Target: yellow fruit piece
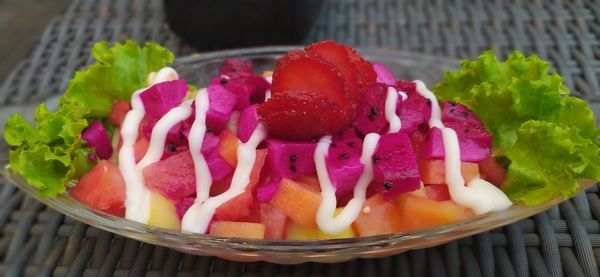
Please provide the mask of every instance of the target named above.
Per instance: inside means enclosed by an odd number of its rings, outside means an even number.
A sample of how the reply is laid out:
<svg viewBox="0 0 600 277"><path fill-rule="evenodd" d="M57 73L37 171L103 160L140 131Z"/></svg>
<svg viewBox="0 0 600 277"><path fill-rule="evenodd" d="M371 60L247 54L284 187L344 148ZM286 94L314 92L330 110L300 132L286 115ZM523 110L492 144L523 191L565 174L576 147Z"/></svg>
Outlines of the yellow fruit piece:
<svg viewBox="0 0 600 277"><path fill-rule="evenodd" d="M416 196L424 197L428 197L426 195L425 187L422 181L420 184L420 188L414 191L410 192L412 194Z"/></svg>
<svg viewBox="0 0 600 277"><path fill-rule="evenodd" d="M217 236L226 237L238 237L243 238L264 239L265 230L265 226L263 224L247 222L220 221L219 221L214 221L210 227L209 234Z"/></svg>
<svg viewBox="0 0 600 277"><path fill-rule="evenodd" d="M288 224L286 235L286 239L303 240L315 240L338 239L349 238L356 237L356 234L352 227L350 226L343 231L339 233L334 235L330 235L325 233L321 231L317 228L308 228L300 226L294 223ZM334 215L337 216L342 210L342 208L335 209Z"/></svg>
<svg viewBox="0 0 600 277"><path fill-rule="evenodd" d="M273 71L264 71L262 75L264 77L272 77L273 75Z"/></svg>
<svg viewBox="0 0 600 277"><path fill-rule="evenodd" d="M309 228L300 226L295 223L291 222L287 227L286 234L286 239L295 240L318 240L319 238L319 230L315 228Z"/></svg>
<svg viewBox="0 0 600 277"><path fill-rule="evenodd" d="M175 205L168 199L159 193L154 191L151 192L150 214L149 219L147 224L156 227L175 230L181 230L180 221L177 215Z"/></svg>

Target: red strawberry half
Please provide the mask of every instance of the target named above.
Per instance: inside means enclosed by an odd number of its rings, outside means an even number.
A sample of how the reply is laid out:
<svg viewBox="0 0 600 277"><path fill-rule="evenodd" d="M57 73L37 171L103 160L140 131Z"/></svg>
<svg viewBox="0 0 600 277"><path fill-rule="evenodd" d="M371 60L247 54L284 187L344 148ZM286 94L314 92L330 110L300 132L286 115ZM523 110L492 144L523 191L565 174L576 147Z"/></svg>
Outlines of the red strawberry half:
<svg viewBox="0 0 600 277"><path fill-rule="evenodd" d="M314 54L336 67L339 71L344 79L346 84L347 95L350 102L355 106L361 98L361 95L367 91L376 82L376 74L373 69L371 63L363 59L359 53L347 45L339 44L331 40L327 40L310 45L306 47L306 51Z"/></svg>
<svg viewBox="0 0 600 277"><path fill-rule="evenodd" d="M297 50L291 51L277 61L271 88L272 98L259 106L257 111L260 119L267 127L270 133L279 137L292 140L302 140L339 132L353 120L358 99L375 83L375 74L370 63L364 60L358 53L348 46L338 44L333 41L325 41L308 46L305 51Z"/></svg>
<svg viewBox="0 0 600 277"><path fill-rule="evenodd" d="M313 92L299 91L290 91L288 92L275 94L267 101L259 106L257 111L260 116L262 121L267 127L270 133L278 137L291 140L301 140L308 139L327 134L337 133L351 121L346 110L340 108L338 104L329 98Z"/></svg>
<svg viewBox="0 0 600 277"><path fill-rule="evenodd" d="M344 80L337 69L321 59L303 51L292 51L278 61L277 67L273 74L273 79L271 89L272 95L294 91L315 92L332 100L341 106L346 106L348 103L345 96Z"/></svg>

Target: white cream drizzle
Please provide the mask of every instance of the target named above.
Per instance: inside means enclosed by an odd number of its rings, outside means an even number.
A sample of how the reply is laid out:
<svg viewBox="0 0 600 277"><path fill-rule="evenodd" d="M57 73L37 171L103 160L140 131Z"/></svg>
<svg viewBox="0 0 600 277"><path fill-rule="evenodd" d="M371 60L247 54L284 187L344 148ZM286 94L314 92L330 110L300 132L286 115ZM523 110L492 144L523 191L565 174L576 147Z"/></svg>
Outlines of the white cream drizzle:
<svg viewBox="0 0 600 277"><path fill-rule="evenodd" d="M196 186L196 197L195 202L202 202L208 199L211 185L212 183L212 177L207 163L201 151L205 134L207 129L206 124L206 115L209 109L209 97L206 89L202 89L196 94L195 101L195 118L189 133L188 136L188 143L191 155L194 163Z"/></svg>
<svg viewBox="0 0 600 277"><path fill-rule="evenodd" d="M431 101L432 106L431 116L429 122L430 128L436 127L441 129L445 155L445 180L448 186L451 199L462 206L470 208L477 214L482 214L491 211L498 211L506 209L513 204L504 193L492 184L480 178L476 178L469 182L465 187L465 182L461 174L461 164L459 143L456 133L453 129L445 127L441 119L441 111L436 97L425 85L421 80L415 80L417 91L422 96Z"/></svg>
<svg viewBox="0 0 600 277"><path fill-rule="evenodd" d="M272 94L270 89L268 89L267 91L266 89L265 96L265 101L267 101L270 97L271 99L271 94ZM264 77L265 80L270 84L272 84L272 76L268 76Z"/></svg>
<svg viewBox="0 0 600 277"><path fill-rule="evenodd" d="M172 68L170 67L164 67L157 72L153 72L148 75L148 84L153 85L161 82L175 80L179 79L177 72Z"/></svg>
<svg viewBox="0 0 600 277"><path fill-rule="evenodd" d="M385 117L389 124L389 128L388 133L395 133L400 131L401 127L401 121L400 117L396 113L396 108L399 94L394 87L390 86L387 91L387 95L385 101Z"/></svg>
<svg viewBox="0 0 600 277"><path fill-rule="evenodd" d="M238 161L231 183L230 188L225 192L217 196L210 197L203 202L196 201L189 209L184 216L182 222L182 232L199 233L201 234L206 232L209 224L217 208L226 202L236 197L244 192L249 182L250 176L256 156L256 148L266 137L267 133L265 128L262 124L258 124L257 128L253 132L248 142L244 143L238 142L237 155Z"/></svg>
<svg viewBox="0 0 600 277"><path fill-rule="evenodd" d="M326 164L326 159L331 142L331 136L325 136L318 143L314 156L317 174L322 192L321 193L322 199L317 213L316 220L318 226L321 231L327 234L334 235L340 233L351 225L358 217L363 208L363 204L366 199L366 190L373 178L373 173L372 156L376 149L380 136L376 133L370 133L364 138L360 162L365 166L354 189L354 193L353 197L338 215L334 216L337 205L337 199L335 195L335 189L328 174Z"/></svg>
<svg viewBox="0 0 600 277"><path fill-rule="evenodd" d="M141 223L147 223L149 218L150 206L150 192L145 185L142 173L143 167L136 165L134 147L137 140L139 126L145 114L144 106L139 95L147 88L143 88L133 93L131 101L132 108L126 115L121 130L121 135L123 142L118 154L119 164L119 169L126 183L125 218L134 221ZM150 86L162 82L178 79L177 73L171 68L166 67L155 73L151 73L148 78L148 82Z"/></svg>

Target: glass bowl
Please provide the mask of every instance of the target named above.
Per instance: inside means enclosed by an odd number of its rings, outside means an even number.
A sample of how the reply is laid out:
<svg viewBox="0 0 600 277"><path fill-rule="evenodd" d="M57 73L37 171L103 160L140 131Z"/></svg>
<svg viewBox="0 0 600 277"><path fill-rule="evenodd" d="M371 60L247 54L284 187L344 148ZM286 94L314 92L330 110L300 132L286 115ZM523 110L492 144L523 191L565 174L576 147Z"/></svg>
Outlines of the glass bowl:
<svg viewBox="0 0 600 277"><path fill-rule="evenodd" d="M398 233L368 237L316 241L266 240L215 237L208 235L185 234L141 224L90 209L72 198L66 193L54 198L41 198L37 196L35 189L26 183L22 177L12 171L6 163L0 164L7 179L27 194L35 198L61 213L98 228L144 242L163 246L190 254L215 256L226 259L240 261L265 261L283 264L294 264L312 261L324 263L342 262L358 258L368 258L388 256L414 249L425 248L445 243L452 240L486 231L533 215L561 202L564 198L557 198L542 205L534 206L515 205L505 211L486 214L460 222L426 230L406 233ZM174 67L186 81L199 87L206 86L211 78L216 75L217 69L225 58L242 57L254 61L257 72L273 69L276 58L297 47L260 47L198 54L177 59ZM384 63L399 77L406 80L420 79L431 86L442 79L444 71L458 67L458 61L443 58L389 50L364 48L360 50L367 59ZM581 182L578 194L590 186L594 182Z"/></svg>

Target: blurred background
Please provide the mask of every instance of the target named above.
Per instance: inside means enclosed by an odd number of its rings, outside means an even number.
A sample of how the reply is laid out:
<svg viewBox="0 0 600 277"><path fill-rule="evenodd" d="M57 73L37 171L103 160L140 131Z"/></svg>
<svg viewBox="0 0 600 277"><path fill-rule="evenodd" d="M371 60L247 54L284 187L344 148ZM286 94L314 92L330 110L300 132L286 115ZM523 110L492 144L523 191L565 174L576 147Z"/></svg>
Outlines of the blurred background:
<svg viewBox="0 0 600 277"><path fill-rule="evenodd" d="M0 84L6 77L6 76L16 64L30 54L35 46L38 42L40 36L51 20L65 10L69 4L69 0L54 0L50 1L38 0L0 0L0 62Z"/></svg>

